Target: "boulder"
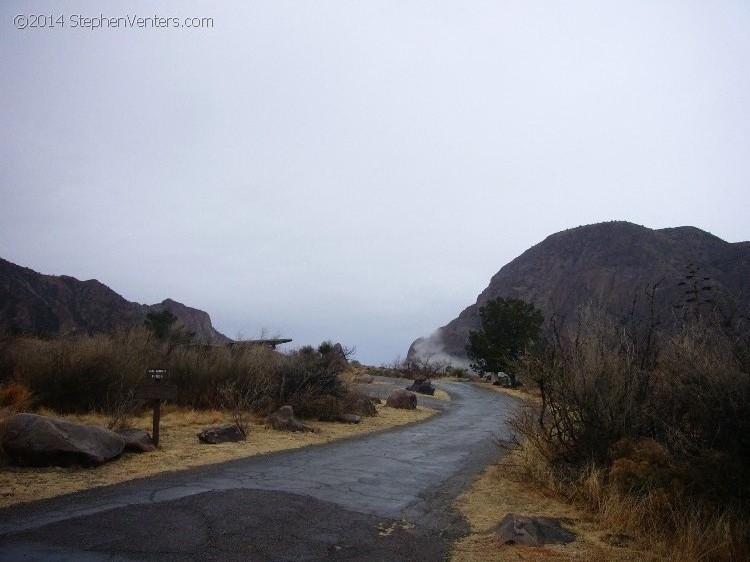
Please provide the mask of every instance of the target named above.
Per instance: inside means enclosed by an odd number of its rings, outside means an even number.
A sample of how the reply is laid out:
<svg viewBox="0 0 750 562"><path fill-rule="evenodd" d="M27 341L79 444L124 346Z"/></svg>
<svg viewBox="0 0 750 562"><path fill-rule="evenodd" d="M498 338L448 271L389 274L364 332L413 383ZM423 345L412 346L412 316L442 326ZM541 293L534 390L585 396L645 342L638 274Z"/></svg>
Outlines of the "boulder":
<svg viewBox="0 0 750 562"><path fill-rule="evenodd" d="M375 378L371 375L365 373L361 373L354 376L353 381L355 383L359 383L368 384L373 383L374 379Z"/></svg>
<svg viewBox="0 0 750 562"><path fill-rule="evenodd" d="M360 423L361 419L360 415L352 414L329 414L318 417L319 421L334 422L348 423L352 424L356 424Z"/></svg>
<svg viewBox="0 0 750 562"><path fill-rule="evenodd" d="M266 425L271 427L276 430L291 431L315 431L314 428L297 420L294 415L292 406L285 405L275 412L269 415L266 419Z"/></svg>
<svg viewBox="0 0 750 562"><path fill-rule="evenodd" d="M331 347L331 352L336 355L345 360L346 360L346 354L343 347L341 343L336 343Z"/></svg>
<svg viewBox="0 0 750 562"><path fill-rule="evenodd" d="M497 526L490 530L501 544L516 544L530 546L541 546L545 544L553 544L568 543L576 540L576 535L563 529L559 520L551 517L534 517L518 515L513 513L508 513Z"/></svg>
<svg viewBox="0 0 750 562"><path fill-rule="evenodd" d="M373 416L377 415L377 411L376 404L382 403L380 399L375 397L369 397L365 395L357 393L349 393L345 399L345 411L363 416Z"/></svg>
<svg viewBox="0 0 750 562"><path fill-rule="evenodd" d="M238 442L246 439L245 435L240 430L236 425L230 424L224 424L226 425L217 426L205 429L196 435L200 442L208 444L216 444L228 442Z"/></svg>
<svg viewBox="0 0 750 562"><path fill-rule="evenodd" d="M435 389L432 385L429 379L425 377L418 377L411 386L406 388L406 390L423 394L430 395L434 395Z"/></svg>
<svg viewBox="0 0 750 562"><path fill-rule="evenodd" d="M138 453L155 451L157 448L148 432L144 430L132 428L127 428L115 432L125 440L125 450L126 450Z"/></svg>
<svg viewBox="0 0 750 562"><path fill-rule="evenodd" d="M25 413L20 413L6 419L2 439L2 448L13 462L25 466L40 466L99 465L109 460L119 457L125 448L125 438L106 428L74 423L66 420Z"/></svg>
<svg viewBox="0 0 750 562"><path fill-rule="evenodd" d="M417 405L417 398L415 393L405 389L397 389L390 394L386 402L386 406L402 409L416 409Z"/></svg>

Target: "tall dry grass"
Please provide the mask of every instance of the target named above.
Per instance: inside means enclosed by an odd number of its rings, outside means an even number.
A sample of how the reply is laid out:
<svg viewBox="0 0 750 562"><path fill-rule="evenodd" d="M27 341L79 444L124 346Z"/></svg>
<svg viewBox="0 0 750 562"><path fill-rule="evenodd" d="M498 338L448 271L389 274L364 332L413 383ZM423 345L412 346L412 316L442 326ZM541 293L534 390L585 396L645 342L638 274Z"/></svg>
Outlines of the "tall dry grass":
<svg viewBox="0 0 750 562"><path fill-rule="evenodd" d="M279 353L265 347L248 344L229 346L186 345L156 339L147 329L139 328L92 336L51 339L24 337L4 337L0 343L0 384L13 379L29 390L36 405L64 413L99 411L124 420L135 406L143 403L133 400L133 390L140 382L148 382L147 368L167 369L167 383L178 386L176 404L196 409L219 409L244 410L264 414L289 403L303 417L321 415L320 408L346 408L351 399L339 376L346 367L346 360L339 355L306 348L286 354Z"/></svg>
<svg viewBox="0 0 750 562"><path fill-rule="evenodd" d="M690 317L680 330L667 333L653 328L616 321L595 308L583 309L576 325L553 331L547 344L523 359L518 368L525 380L539 389L541 400L518 411L511 422L517 437L519 470L529 479L562 496L588 506L613 527L647 539L657 553L674 560L746 560L750 547L750 410L749 340L747 326L738 316L731 323L706 313Z"/></svg>

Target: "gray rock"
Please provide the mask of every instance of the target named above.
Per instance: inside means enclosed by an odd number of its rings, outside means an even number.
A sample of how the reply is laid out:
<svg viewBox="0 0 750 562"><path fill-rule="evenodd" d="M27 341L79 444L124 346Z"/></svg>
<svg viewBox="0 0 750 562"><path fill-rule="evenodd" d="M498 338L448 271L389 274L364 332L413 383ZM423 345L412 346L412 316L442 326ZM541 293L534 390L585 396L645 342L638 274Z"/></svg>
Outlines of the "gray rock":
<svg viewBox="0 0 750 562"><path fill-rule="evenodd" d="M367 374L358 374L354 376L353 382L355 383L359 383L368 384L373 383L374 379L375 378L371 375Z"/></svg>
<svg viewBox="0 0 750 562"><path fill-rule="evenodd" d="M208 444L216 444L228 442L238 442L244 440L246 438L236 425L229 424L208 428L197 434L199 441Z"/></svg>
<svg viewBox="0 0 750 562"><path fill-rule="evenodd" d="M132 428L127 428L115 432L125 440L125 450L139 453L144 452L154 452L157 448L148 432L144 430Z"/></svg>
<svg viewBox="0 0 750 562"><path fill-rule="evenodd" d="M125 441L123 437L114 432L102 427L78 424L66 420L25 413L20 413L6 419L2 440L2 448L13 462L25 466L44 466L99 465L109 460L119 457L125 448Z"/></svg>
<svg viewBox="0 0 750 562"><path fill-rule="evenodd" d="M361 417L357 415L353 414L342 414L338 417L338 421L344 423L357 424L361 422Z"/></svg>
<svg viewBox="0 0 750 562"><path fill-rule="evenodd" d="M402 409L416 409L417 405L417 399L416 394L405 389L397 389L390 394L386 402L386 406Z"/></svg>
<svg viewBox="0 0 750 562"><path fill-rule="evenodd" d="M429 379L425 377L420 377L415 380L411 386L406 388L406 390L431 396L434 395L435 389L432 385Z"/></svg>
<svg viewBox="0 0 750 562"><path fill-rule="evenodd" d="M329 414L318 417L319 421L334 422L357 424L361 422L361 417L355 414Z"/></svg>
<svg viewBox="0 0 750 562"><path fill-rule="evenodd" d="M314 428L297 420L294 415L292 406L285 405L275 412L269 415L266 420L266 425L271 427L276 430L291 431L315 431Z"/></svg>
<svg viewBox="0 0 750 562"><path fill-rule="evenodd" d="M513 513L508 513L497 526L490 530L501 544L517 544L529 546L541 546L545 544L553 544L568 543L576 540L576 535L563 529L559 520L551 517L534 517L518 515Z"/></svg>

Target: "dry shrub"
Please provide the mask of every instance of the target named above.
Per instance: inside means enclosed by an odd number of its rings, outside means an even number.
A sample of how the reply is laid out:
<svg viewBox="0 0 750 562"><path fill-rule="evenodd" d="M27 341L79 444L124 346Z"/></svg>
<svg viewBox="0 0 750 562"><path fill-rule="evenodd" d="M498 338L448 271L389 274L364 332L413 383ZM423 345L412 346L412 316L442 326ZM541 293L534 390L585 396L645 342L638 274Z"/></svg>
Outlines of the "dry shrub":
<svg viewBox="0 0 750 562"><path fill-rule="evenodd" d="M678 330L668 333L637 325L617 322L597 309L583 309L577 325L552 331L548 344L524 359L517 369L539 388L541 402L516 413L510 423L516 434L516 444L526 450L527 476L568 498L580 500L615 527L627 529L632 534L649 536L654 548L668 556L680 555L680 559L741 560L740 553L750 551L750 532L746 523L750 514L750 370L748 366L748 332L741 322L729 323L707 315L697 315Z"/></svg>
<svg viewBox="0 0 750 562"><path fill-rule="evenodd" d="M31 407L33 395L26 385L17 380L10 380L0 385L0 410L15 413L25 411Z"/></svg>
<svg viewBox="0 0 750 562"><path fill-rule="evenodd" d="M335 353L323 354L311 348L284 355L262 346L241 342L232 346L185 345L154 339L147 330L140 328L107 334L43 340L29 337L8 338L0 342L0 381L13 379L21 382L32 392L39 405L63 413L97 411L109 416L114 426L127 424L129 419L144 403L133 399L133 389L147 378L147 368L162 368L167 370L167 383L178 387L177 404L197 409L214 409L228 407L242 417L243 410L265 415L288 403L303 415L317 416L317 410L333 399L342 400L346 390L338 377L346 365L346 359Z"/></svg>
<svg viewBox="0 0 750 562"><path fill-rule="evenodd" d="M344 413L356 414L362 416L376 416L377 412L376 403L380 403L380 400L366 395L353 389L350 388L346 390L343 400Z"/></svg>

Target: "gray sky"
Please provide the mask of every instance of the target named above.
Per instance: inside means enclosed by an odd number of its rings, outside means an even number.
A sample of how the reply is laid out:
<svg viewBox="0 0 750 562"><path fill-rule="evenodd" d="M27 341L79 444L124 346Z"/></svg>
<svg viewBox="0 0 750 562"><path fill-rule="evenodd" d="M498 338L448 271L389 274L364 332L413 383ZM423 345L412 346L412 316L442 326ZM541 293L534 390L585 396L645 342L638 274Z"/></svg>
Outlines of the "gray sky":
<svg viewBox="0 0 750 562"><path fill-rule="evenodd" d="M747 240L750 167L750 4L745 0L605 1L279 1L43 2L2 0L0 12L0 256L40 272L98 279L130 300L151 304L169 297L209 312L216 328L232 337L279 333L300 345L332 339L357 348L360 361L378 364L403 356L412 340L448 322L473 301L498 269L549 234L570 227L609 220L627 220L653 228L694 225L732 242ZM213 18L213 28L143 28L82 29L83 18ZM45 14L56 27L19 28L27 17Z"/></svg>

